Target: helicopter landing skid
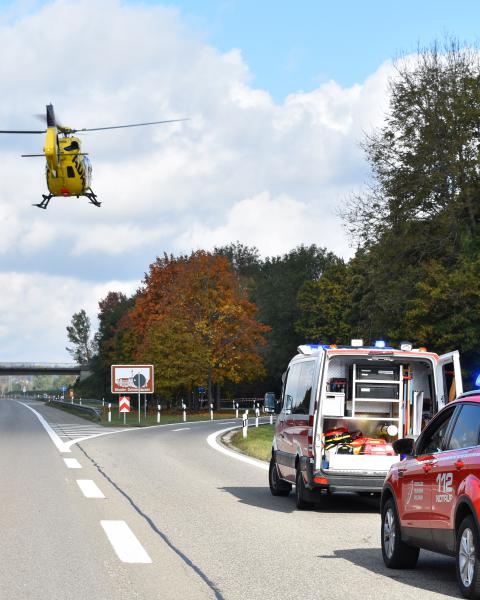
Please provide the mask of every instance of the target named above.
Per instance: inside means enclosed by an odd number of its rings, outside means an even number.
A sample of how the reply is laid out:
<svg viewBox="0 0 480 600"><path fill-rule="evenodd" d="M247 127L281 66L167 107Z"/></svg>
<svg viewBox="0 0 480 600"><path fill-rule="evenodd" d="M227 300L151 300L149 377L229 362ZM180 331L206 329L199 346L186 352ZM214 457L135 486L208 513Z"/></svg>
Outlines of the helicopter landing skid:
<svg viewBox="0 0 480 600"><path fill-rule="evenodd" d="M49 195L42 194L42 198L43 198L42 202L35 204L31 205L34 206L36 206L43 209L47 209L48 205L50 201L53 196L53 194L47 194Z"/></svg>
<svg viewBox="0 0 480 600"><path fill-rule="evenodd" d="M101 202L99 201L98 200L96 194L90 189L90 191L89 192L85 192L84 195L91 201L89 202L96 206L99 207L101 206Z"/></svg>

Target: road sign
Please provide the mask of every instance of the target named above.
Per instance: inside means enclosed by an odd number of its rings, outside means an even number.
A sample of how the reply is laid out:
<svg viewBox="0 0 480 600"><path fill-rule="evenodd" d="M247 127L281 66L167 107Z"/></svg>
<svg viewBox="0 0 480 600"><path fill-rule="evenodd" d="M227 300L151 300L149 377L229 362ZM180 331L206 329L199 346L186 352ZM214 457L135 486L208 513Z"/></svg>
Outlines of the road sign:
<svg viewBox="0 0 480 600"><path fill-rule="evenodd" d="M111 390L113 394L137 393L152 394L154 391L154 369L153 365L111 365Z"/></svg>
<svg viewBox="0 0 480 600"><path fill-rule="evenodd" d="M119 412L122 413L129 413L130 411L130 397L128 396L121 396L119 400Z"/></svg>
<svg viewBox="0 0 480 600"><path fill-rule="evenodd" d="M206 388L204 387L198 387L198 393L202 394L206 392Z"/></svg>

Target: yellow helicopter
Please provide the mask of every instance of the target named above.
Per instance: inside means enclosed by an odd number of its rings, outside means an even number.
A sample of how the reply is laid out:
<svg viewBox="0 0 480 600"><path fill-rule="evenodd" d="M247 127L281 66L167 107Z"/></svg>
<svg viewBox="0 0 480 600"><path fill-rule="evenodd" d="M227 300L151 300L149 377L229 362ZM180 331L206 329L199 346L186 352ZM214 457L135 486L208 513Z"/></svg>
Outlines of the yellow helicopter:
<svg viewBox="0 0 480 600"><path fill-rule="evenodd" d="M0 131L0 134L46 134L43 154L26 154L21 157L46 157L46 177L49 194L42 194L43 199L40 203L32 205L44 209L46 209L52 197L86 196L93 205L100 207L101 203L91 188L92 168L88 155L81 151L81 140L73 134L80 132L96 131L134 127L183 121L188 119L177 119L103 127L75 129L61 125L56 120L53 105L49 103L46 107L46 121L47 129L26 131L10 130Z"/></svg>

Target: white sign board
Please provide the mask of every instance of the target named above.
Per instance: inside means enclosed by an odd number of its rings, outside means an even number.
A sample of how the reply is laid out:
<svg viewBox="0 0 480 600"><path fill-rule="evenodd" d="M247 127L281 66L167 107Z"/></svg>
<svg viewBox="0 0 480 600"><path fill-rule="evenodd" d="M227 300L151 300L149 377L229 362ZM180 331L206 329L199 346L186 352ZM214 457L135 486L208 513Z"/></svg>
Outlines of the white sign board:
<svg viewBox="0 0 480 600"><path fill-rule="evenodd" d="M153 365L111 365L111 390L113 394L135 393L141 393L152 394L154 391L154 369Z"/></svg>

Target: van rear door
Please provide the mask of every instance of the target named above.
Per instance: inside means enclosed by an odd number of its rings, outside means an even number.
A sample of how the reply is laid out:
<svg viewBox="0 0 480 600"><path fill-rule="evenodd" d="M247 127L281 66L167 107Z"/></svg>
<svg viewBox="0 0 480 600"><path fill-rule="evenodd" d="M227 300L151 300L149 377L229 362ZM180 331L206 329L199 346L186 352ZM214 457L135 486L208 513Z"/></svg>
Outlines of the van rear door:
<svg viewBox="0 0 480 600"><path fill-rule="evenodd" d="M439 410L448 403L463 393L463 386L460 362L460 356L458 351L454 351L440 356L436 368L435 376L436 384L436 393Z"/></svg>

